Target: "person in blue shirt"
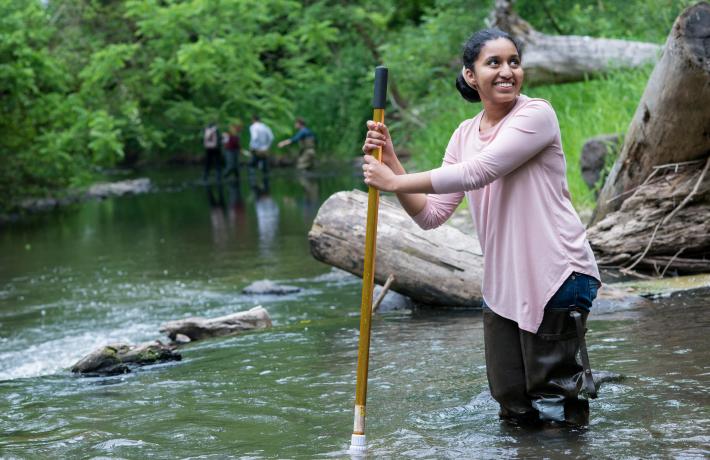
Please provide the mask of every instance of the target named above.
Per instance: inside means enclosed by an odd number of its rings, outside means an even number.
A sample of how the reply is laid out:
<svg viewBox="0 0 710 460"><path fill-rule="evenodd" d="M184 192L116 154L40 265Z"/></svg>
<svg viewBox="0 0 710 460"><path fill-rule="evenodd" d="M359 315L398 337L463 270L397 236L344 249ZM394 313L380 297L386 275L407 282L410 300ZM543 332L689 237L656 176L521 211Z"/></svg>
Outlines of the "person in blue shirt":
<svg viewBox="0 0 710 460"><path fill-rule="evenodd" d="M299 144L300 150L297 162L297 168L303 170L313 169L316 154L315 149L315 135L306 125L304 120L300 117L295 120L295 127L297 131L291 138L283 140L277 144L279 148L282 148L296 142Z"/></svg>

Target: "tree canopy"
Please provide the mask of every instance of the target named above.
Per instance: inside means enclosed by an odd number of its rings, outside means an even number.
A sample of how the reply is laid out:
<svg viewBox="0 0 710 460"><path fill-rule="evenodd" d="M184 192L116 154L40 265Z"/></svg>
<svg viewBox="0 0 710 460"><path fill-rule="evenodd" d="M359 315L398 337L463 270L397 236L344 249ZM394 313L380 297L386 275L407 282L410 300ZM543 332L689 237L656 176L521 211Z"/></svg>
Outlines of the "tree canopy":
<svg viewBox="0 0 710 460"><path fill-rule="evenodd" d="M452 80L452 62L456 61L462 41L475 29L482 27L492 2L481 0L383 0L378 2L323 0L0 0L0 87L3 115L0 119L0 151L5 161L0 177L0 208L23 196L86 182L94 170L124 162L161 160L177 153L197 153L200 149L200 129L212 119L222 125L257 114L273 127L277 136L290 134L293 117L302 115L317 132L322 151L334 156L357 153L364 121L369 117L373 66L384 63L390 67L398 109L394 120L411 129L421 125L417 105ZM664 0L623 2L538 2L518 1L519 12L543 31L599 35L662 42L675 15L688 2ZM665 21L663 28L648 27L648 21Z"/></svg>

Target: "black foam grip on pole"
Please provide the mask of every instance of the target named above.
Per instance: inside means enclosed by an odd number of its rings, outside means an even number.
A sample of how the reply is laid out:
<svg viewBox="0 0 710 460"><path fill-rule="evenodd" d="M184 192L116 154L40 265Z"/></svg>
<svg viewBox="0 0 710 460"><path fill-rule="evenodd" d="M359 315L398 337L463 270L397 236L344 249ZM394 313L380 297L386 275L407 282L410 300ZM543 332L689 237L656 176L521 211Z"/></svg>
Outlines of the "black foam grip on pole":
<svg viewBox="0 0 710 460"><path fill-rule="evenodd" d="M388 71L387 67L382 66L378 66L375 70L374 95L373 100L373 108L378 109L384 109L386 104L387 86Z"/></svg>

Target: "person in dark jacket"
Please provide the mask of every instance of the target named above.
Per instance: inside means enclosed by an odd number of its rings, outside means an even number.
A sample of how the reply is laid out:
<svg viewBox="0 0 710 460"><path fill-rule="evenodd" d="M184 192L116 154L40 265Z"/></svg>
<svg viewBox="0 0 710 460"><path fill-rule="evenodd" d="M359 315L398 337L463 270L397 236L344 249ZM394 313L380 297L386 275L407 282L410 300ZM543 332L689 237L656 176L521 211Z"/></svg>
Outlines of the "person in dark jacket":
<svg viewBox="0 0 710 460"><path fill-rule="evenodd" d="M291 138L283 140L277 144L280 149L291 144L298 142L300 147L299 156L297 162L297 168L303 170L313 169L316 154L315 149L315 134L306 126L305 121L301 118L296 118L295 127L297 131Z"/></svg>
<svg viewBox="0 0 710 460"><path fill-rule="evenodd" d="M226 168L224 175L227 176L234 174L235 179L239 181L239 156L241 149L241 137L242 125L239 121L231 125L227 134L225 144Z"/></svg>

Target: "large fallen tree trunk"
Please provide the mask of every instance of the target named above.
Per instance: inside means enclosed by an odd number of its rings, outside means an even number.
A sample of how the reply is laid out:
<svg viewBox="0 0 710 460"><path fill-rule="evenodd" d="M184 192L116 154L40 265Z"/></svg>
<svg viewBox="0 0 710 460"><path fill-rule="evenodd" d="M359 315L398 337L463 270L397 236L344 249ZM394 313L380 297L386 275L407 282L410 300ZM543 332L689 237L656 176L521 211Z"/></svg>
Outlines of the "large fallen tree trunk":
<svg viewBox="0 0 710 460"><path fill-rule="evenodd" d="M535 84L580 81L591 75L602 74L614 69L639 67L657 61L661 47L655 44L613 39L605 39L582 36L562 35L558 36L548 35L535 30L531 25L517 15L513 8L514 0L496 0L488 22L490 26L499 28L508 32L521 42L523 49L523 58L526 82Z"/></svg>
<svg viewBox="0 0 710 460"><path fill-rule="evenodd" d="M447 225L428 231L420 230L398 205L382 200L380 204L377 245L376 281L383 285L389 273L395 274L392 289L411 298L415 302L440 306L479 307L481 297L482 257L477 239ZM364 244L364 227L367 205L367 194L359 191L334 193L321 207L309 234L311 251L316 259L350 272L362 277ZM710 275L705 275L607 285L600 291L594 311L605 312L643 307L648 304L641 297L654 297L674 292L710 288ZM706 180L700 193L708 194ZM698 226L700 232L708 233L707 222L704 230ZM667 188L670 193L674 187L671 183Z"/></svg>
<svg viewBox="0 0 710 460"><path fill-rule="evenodd" d="M673 163L680 163L705 158L710 152L710 3L702 2L685 10L675 21L661 57L652 74L627 132L621 152L600 193L592 223L598 223L609 214L619 209L626 198L654 172L654 166ZM698 170L702 168L702 163L698 163Z"/></svg>
<svg viewBox="0 0 710 460"><path fill-rule="evenodd" d="M379 209L375 280L383 285L389 274L395 274L392 290L411 297L415 301L433 305L457 307L480 307L483 258L477 237L465 234L450 225L427 231L421 230L398 205L382 200ZM323 204L314 221L309 237L312 254L316 259L345 270L358 276L362 275L363 268L367 194L361 191L337 192Z"/></svg>

